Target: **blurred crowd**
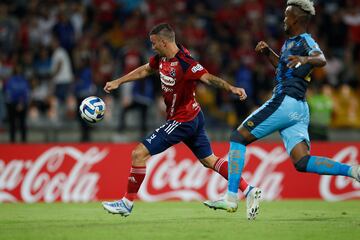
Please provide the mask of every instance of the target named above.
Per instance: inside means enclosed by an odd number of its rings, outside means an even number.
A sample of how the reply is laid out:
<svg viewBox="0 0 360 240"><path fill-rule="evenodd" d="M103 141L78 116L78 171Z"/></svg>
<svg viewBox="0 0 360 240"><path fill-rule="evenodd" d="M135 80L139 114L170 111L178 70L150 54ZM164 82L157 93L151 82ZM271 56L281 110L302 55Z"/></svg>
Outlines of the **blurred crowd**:
<svg viewBox="0 0 360 240"><path fill-rule="evenodd" d="M148 115L149 109L155 108L160 116L164 108L160 103L160 84L157 76L125 85L108 96L102 89L106 82L122 75L145 63L153 53L148 38L148 32L156 23L169 22L176 31L177 42L189 49L194 57L210 72L246 89L249 100L240 103L237 98L219 89L199 85L197 97L207 115L209 128L225 124L231 127L238 125L248 114L270 97L273 86L274 69L264 58L255 54L254 48L259 40L265 40L275 51L279 51L286 37L283 32L283 17L285 0L148 0L80 0L76 1L54 0L50 1L30 0L2 0L0 7L0 129L9 124L10 141L15 141L15 129L21 129L21 140L26 141L27 122L35 122L45 119L51 123L66 123L78 119L77 109L80 101L87 96L96 95L103 98L107 105L105 123L115 124L120 132L127 128L125 115L130 111L136 110L141 114L138 129L145 134L151 124ZM317 13L313 19L309 30L324 52L328 62L325 67L314 71L308 95L308 100L312 114L311 133L325 140L328 127L345 128L360 128L360 3L356 0L315 0ZM89 140L90 127L80 121L83 142Z"/></svg>

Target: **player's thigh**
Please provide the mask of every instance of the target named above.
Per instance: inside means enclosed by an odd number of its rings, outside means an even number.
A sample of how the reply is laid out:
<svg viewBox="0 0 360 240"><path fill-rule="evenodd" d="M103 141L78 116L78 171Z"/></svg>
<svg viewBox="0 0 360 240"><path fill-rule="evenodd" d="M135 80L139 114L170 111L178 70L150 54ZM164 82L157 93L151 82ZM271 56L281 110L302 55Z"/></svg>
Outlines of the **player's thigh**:
<svg viewBox="0 0 360 240"><path fill-rule="evenodd" d="M214 159L212 158L207 158L214 154L213 153L210 142L204 127L204 125L201 121L196 125L198 126L195 133L190 137L185 140L184 141L184 142L190 149L199 160L201 160L203 164L207 166L209 164L210 168L212 166L210 161ZM209 162L205 161L208 160ZM204 159L205 162L203 162Z"/></svg>
<svg viewBox="0 0 360 240"><path fill-rule="evenodd" d="M265 137L273 132L283 128L289 125L289 121L287 115L287 109L285 100L285 96L274 96L248 117L244 121L241 126L247 130L252 135L257 139Z"/></svg>
<svg viewBox="0 0 360 240"><path fill-rule="evenodd" d="M168 148L188 138L194 134L194 127L192 127L193 123L191 122L179 122L172 120L165 123L165 124L155 130L145 138L142 142L149 152L151 156L160 153L164 151Z"/></svg>
<svg viewBox="0 0 360 240"><path fill-rule="evenodd" d="M299 146L296 152L303 153L303 149L310 149L310 141L308 132L309 120L310 122L309 109L307 103L303 101L297 101L293 98L289 104L289 110L288 114L289 122L291 125L280 130L280 134L283 140L286 150L290 156L292 151L297 145Z"/></svg>
<svg viewBox="0 0 360 240"><path fill-rule="evenodd" d="M307 148L307 150L311 149L310 148L310 141L308 131L308 125L300 122L291 126L281 130L280 133L287 152L291 157L292 150L296 148L294 147L301 143L302 144L304 143L306 147L306 148L305 148L301 145L298 145L301 147L297 148L297 151L295 152L300 153L299 151L304 152L301 150Z"/></svg>

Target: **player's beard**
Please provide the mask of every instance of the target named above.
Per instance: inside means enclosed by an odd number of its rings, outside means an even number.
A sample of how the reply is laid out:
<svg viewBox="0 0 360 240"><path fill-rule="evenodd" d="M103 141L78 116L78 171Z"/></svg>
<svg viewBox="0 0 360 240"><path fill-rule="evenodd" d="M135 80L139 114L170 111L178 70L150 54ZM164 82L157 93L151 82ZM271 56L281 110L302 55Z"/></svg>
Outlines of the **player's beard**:
<svg viewBox="0 0 360 240"><path fill-rule="evenodd" d="M284 31L286 35L289 35L290 33L289 27L286 25L288 24L284 24L283 29L284 27Z"/></svg>

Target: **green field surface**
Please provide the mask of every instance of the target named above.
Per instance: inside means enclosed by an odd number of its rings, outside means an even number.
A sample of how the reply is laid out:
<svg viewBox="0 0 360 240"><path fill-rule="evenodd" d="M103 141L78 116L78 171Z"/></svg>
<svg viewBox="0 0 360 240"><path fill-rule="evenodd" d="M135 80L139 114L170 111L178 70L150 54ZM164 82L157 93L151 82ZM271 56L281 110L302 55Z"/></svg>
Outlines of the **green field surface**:
<svg viewBox="0 0 360 240"><path fill-rule="evenodd" d="M329 202L319 201L300 201L286 201L262 202L258 218L254 221L250 221L245 218L245 202L241 202L237 213L229 213L219 210L215 211L207 208L200 202L163 202L151 203L137 202L132 214L126 218L115 215L109 214L102 208L100 203L75 204L57 203L48 204L44 203L30 204L0 204L0 240L6 240L29 239L34 240L71 239L98 240L107 239L111 240L118 239L128 240L135 239L143 240L154 239L166 239L170 240L185 239L191 240L202 239L207 240L212 239L217 240L234 239L238 240L245 239L277 239L299 239L303 240L314 239L360 239L360 201Z"/></svg>

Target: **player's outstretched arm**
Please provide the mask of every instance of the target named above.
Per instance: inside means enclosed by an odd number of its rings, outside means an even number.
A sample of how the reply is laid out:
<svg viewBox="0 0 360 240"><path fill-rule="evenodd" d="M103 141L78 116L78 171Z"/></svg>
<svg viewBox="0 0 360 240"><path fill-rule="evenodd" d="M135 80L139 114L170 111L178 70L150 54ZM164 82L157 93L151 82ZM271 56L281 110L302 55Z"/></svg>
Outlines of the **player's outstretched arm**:
<svg viewBox="0 0 360 240"><path fill-rule="evenodd" d="M278 64L279 60L279 56L270 48L266 42L262 41L260 41L257 45L255 49L256 52L263 54L268 58L272 65L276 68Z"/></svg>
<svg viewBox="0 0 360 240"><path fill-rule="evenodd" d="M206 73L201 76L200 80L205 83L216 87L224 89L240 97L240 100L245 100L247 97L245 90L242 88L238 88L233 86L224 80L220 78L209 73Z"/></svg>
<svg viewBox="0 0 360 240"><path fill-rule="evenodd" d="M118 88L121 84L128 82L142 79L154 73L154 71L149 65L149 63L147 63L139 67L127 74L119 78L109 82L107 82L104 88L104 91L108 93L113 90Z"/></svg>
<svg viewBox="0 0 360 240"><path fill-rule="evenodd" d="M323 53L319 52L314 52L309 56L298 56L290 55L288 58L289 62L287 65L287 67L292 68L296 68L300 66L300 65L309 64L313 65L315 67L322 67L326 65L326 59Z"/></svg>

